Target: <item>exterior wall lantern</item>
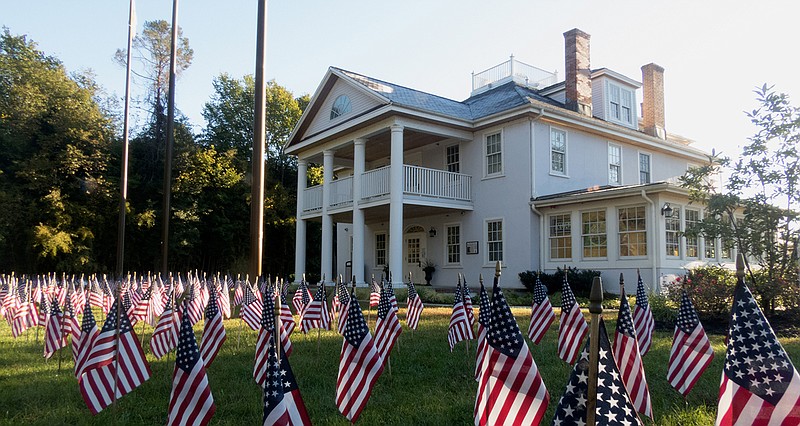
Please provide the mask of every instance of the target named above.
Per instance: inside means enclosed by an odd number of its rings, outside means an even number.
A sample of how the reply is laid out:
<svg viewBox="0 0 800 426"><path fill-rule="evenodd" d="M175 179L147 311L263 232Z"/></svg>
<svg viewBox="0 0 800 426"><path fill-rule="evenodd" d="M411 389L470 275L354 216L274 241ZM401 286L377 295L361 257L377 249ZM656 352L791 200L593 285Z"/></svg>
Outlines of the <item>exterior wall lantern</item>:
<svg viewBox="0 0 800 426"><path fill-rule="evenodd" d="M665 217L666 218L671 218L673 215L673 208L671 207L669 202L665 202L661 209L661 215Z"/></svg>
<svg viewBox="0 0 800 426"><path fill-rule="evenodd" d="M436 236L437 232L435 228L433 227L432 226L428 232L430 238L432 238Z"/></svg>

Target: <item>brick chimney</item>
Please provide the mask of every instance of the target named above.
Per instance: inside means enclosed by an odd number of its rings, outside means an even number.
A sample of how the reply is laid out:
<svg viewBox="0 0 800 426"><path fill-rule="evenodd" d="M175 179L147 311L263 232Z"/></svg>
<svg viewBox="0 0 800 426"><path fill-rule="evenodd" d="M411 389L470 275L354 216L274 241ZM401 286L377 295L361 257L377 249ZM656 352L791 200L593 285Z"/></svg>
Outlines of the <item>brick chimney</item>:
<svg viewBox="0 0 800 426"><path fill-rule="evenodd" d="M642 72L643 90L643 95L642 112L644 133L666 140L664 102L664 68L654 63L650 63L641 67Z"/></svg>
<svg viewBox="0 0 800 426"><path fill-rule="evenodd" d="M587 116L592 116L592 92L590 70L590 35L576 28L564 33L565 41L565 71L566 107Z"/></svg>

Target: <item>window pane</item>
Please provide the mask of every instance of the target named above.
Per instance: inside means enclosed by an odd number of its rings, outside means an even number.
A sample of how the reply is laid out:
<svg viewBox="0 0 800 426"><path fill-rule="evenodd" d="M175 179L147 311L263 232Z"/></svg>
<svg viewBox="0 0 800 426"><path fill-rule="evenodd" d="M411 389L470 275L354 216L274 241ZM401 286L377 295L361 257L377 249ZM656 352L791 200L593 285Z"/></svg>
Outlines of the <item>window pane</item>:
<svg viewBox="0 0 800 426"><path fill-rule="evenodd" d="M568 212L567 214L562 214L550 216L549 225L550 259L572 259L571 245L572 241L571 234L571 216Z"/></svg>
<svg viewBox="0 0 800 426"><path fill-rule="evenodd" d="M551 129L551 171L563 174L566 174L566 132L555 129Z"/></svg>
<svg viewBox="0 0 800 426"><path fill-rule="evenodd" d="M375 261L376 265L386 265L386 234L375 234Z"/></svg>
<svg viewBox="0 0 800 426"><path fill-rule="evenodd" d="M609 183L616 184L621 184L621 147L616 145L609 145L608 148L609 174Z"/></svg>
<svg viewBox="0 0 800 426"><path fill-rule="evenodd" d="M598 211L582 212L582 241L583 257L607 257L606 218L606 214L605 210L596 210Z"/></svg>
<svg viewBox="0 0 800 426"><path fill-rule="evenodd" d="M489 262L503 261L503 244L502 221L491 221L487 223L487 250Z"/></svg>
<svg viewBox="0 0 800 426"><path fill-rule="evenodd" d="M446 226L447 250L447 262L453 264L460 263L460 226L456 225L452 226Z"/></svg>
<svg viewBox="0 0 800 426"><path fill-rule="evenodd" d="M673 216L665 219L666 237L665 245L666 251L666 255L669 256L680 257L680 239L681 231L680 227L681 221L681 210L678 208L673 208Z"/></svg>
<svg viewBox="0 0 800 426"><path fill-rule="evenodd" d="M446 170L450 172L456 173L460 173L460 152L459 145L451 145L446 148Z"/></svg>
<svg viewBox="0 0 800 426"><path fill-rule="evenodd" d="M647 240L645 210L644 206L621 208L618 211L619 227L619 248L621 257L638 256L647 256Z"/></svg>
<svg viewBox="0 0 800 426"><path fill-rule="evenodd" d="M502 151L501 137L500 133L487 136L486 141L486 174L489 175L503 172L502 171L502 156L501 149Z"/></svg>
<svg viewBox="0 0 800 426"><path fill-rule="evenodd" d="M695 257L695 258L699 256L698 241L698 236L690 236L686 235L686 243L687 257ZM686 212L685 224L685 228L687 231L693 229L691 228L699 222L699 211L687 209Z"/></svg>
<svg viewBox="0 0 800 426"><path fill-rule="evenodd" d="M646 184L651 182L651 170L650 161L651 157L647 154L641 154L640 152L639 156L640 184Z"/></svg>

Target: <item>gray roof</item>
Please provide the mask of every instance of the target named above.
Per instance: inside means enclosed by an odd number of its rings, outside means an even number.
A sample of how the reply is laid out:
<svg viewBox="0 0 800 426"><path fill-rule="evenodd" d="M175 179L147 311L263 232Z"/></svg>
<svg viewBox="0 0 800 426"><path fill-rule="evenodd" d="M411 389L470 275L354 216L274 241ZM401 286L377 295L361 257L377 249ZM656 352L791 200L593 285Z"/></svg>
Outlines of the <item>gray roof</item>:
<svg viewBox="0 0 800 426"><path fill-rule="evenodd" d="M529 99L533 99L563 108L563 104L546 97L540 95L534 90L519 85L511 81L471 97L461 102L380 80L342 69L334 68L373 92L388 99L395 104L447 116L471 121L505 111L529 103Z"/></svg>

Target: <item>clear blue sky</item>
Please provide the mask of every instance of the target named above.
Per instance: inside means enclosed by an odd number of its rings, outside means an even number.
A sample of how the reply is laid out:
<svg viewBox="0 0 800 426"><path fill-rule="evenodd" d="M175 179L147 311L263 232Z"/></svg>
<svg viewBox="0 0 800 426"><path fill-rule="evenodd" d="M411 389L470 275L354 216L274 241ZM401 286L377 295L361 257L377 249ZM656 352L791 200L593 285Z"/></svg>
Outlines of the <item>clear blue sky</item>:
<svg viewBox="0 0 800 426"><path fill-rule="evenodd" d="M766 82L791 95L795 105L800 105L800 83L797 30L800 2L684 1L644 2L533 1L335 1L270 1L269 6L267 75L296 94L313 93L330 64L460 101L470 92L470 73L496 65L514 54L517 59L563 75L563 32L578 27L591 35L591 67L607 67L641 81L640 66L653 61L665 68L667 130L698 141L695 146L735 154L753 131L742 111L755 107L753 88ZM61 59L69 71L93 69L101 86L120 96L124 93L124 71L111 60L116 49L125 47L129 1L3 0L1 23L15 34L27 34L42 50ZM194 50L194 63L177 83L177 105L200 130L204 124L200 111L212 92L212 79L223 71L237 77L254 72L256 1L184 1L180 4L179 23ZM171 19L171 1L137 0L139 30L145 20ZM134 96L143 92L135 87Z"/></svg>

